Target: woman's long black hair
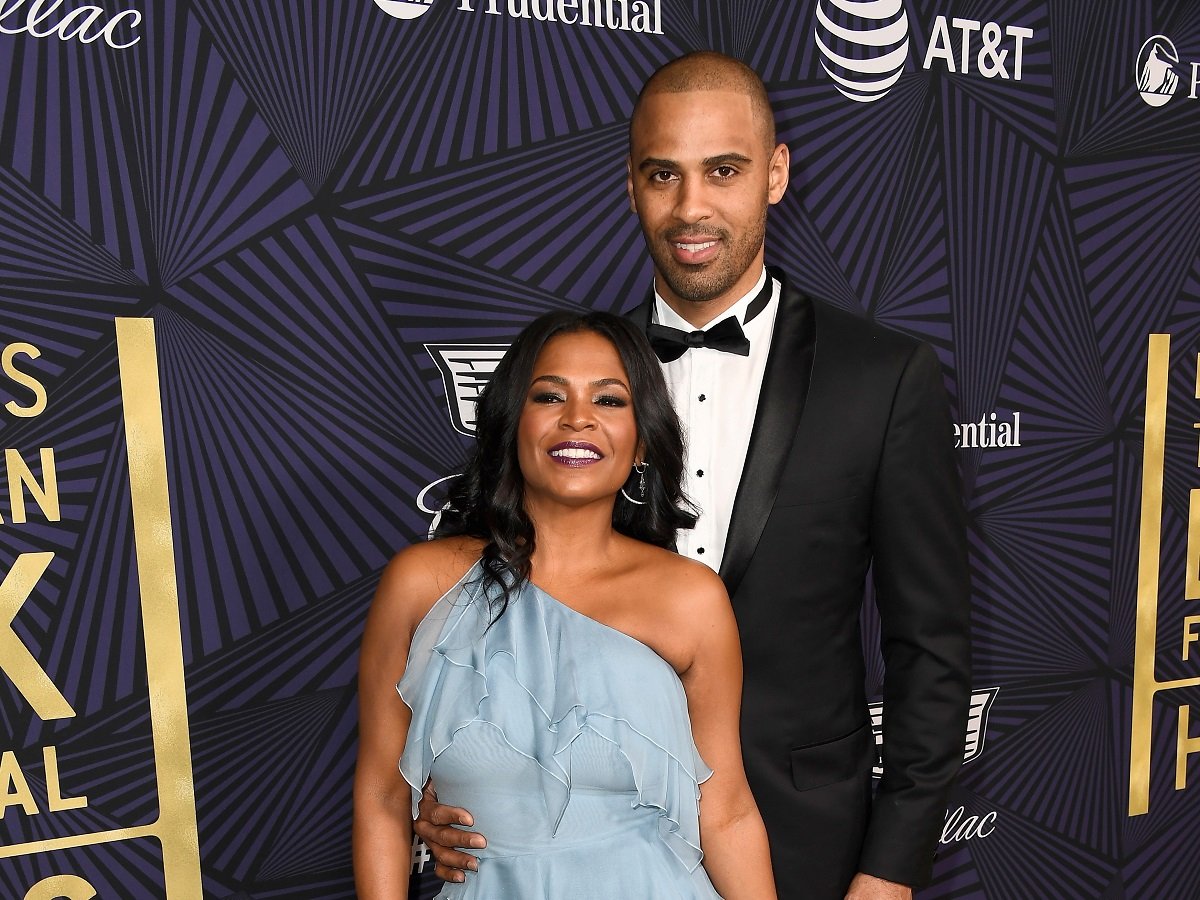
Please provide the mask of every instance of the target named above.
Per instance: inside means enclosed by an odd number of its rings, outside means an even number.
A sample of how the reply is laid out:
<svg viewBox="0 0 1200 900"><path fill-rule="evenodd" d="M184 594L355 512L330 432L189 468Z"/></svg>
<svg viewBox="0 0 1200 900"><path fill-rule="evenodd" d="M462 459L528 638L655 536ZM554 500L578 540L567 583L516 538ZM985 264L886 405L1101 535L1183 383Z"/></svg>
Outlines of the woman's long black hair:
<svg viewBox="0 0 1200 900"><path fill-rule="evenodd" d="M543 314L522 331L505 354L477 402L476 446L450 491L448 501L435 532L436 536L470 535L486 541L482 554L484 588L494 584L502 588L493 620L503 614L511 595L529 579L537 535L524 506L524 481L518 462L517 436L519 420L526 401L536 359L547 342L558 335L589 332L603 336L614 346L628 376L639 442L644 449L646 497L639 497L638 476L632 471L624 487L626 494L647 501L639 506L618 493L613 512L613 528L623 535L674 550L676 530L694 527L698 515L682 491L684 448L681 428L657 359L642 332L627 320L606 312L577 313L561 311Z"/></svg>

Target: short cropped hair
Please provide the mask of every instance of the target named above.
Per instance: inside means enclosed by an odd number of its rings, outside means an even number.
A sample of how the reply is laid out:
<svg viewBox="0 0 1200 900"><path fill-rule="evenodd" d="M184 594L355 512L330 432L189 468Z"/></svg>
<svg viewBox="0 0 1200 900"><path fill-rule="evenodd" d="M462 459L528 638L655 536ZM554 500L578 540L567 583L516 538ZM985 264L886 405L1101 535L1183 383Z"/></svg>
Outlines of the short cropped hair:
<svg viewBox="0 0 1200 900"><path fill-rule="evenodd" d="M750 97L755 118L762 129L765 146L772 147L776 144L774 118L766 88L757 72L746 64L730 56L714 51L705 50L692 52L670 61L654 72L644 84L637 98L630 119L630 129L638 115L645 97L661 93L679 93L699 91L733 91Z"/></svg>

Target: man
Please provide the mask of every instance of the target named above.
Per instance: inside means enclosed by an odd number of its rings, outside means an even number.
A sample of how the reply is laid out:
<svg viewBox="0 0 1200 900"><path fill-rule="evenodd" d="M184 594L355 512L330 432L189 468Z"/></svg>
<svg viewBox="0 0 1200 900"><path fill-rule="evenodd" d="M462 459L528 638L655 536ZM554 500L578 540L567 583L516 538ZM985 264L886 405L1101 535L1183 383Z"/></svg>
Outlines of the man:
<svg viewBox="0 0 1200 900"><path fill-rule="evenodd" d="M644 86L631 117L627 191L654 263L654 295L629 315L648 329L688 433L688 492L703 513L695 531L680 534L680 551L719 570L731 596L742 639L745 677L741 732L747 773L768 830L779 897L789 900L905 898L928 877L950 784L961 761L969 696L967 629L968 587L964 521L940 367L930 348L801 294L780 271L763 268L767 212L786 192L790 160L786 145L776 144L773 119L763 83L751 69L721 54L689 54L661 68ZM858 620L868 569L876 587L886 668L884 775L872 799L873 738L866 703ZM468 858L440 844L472 841L433 822L470 824L463 811L427 804L416 830L435 849L441 875Z"/></svg>

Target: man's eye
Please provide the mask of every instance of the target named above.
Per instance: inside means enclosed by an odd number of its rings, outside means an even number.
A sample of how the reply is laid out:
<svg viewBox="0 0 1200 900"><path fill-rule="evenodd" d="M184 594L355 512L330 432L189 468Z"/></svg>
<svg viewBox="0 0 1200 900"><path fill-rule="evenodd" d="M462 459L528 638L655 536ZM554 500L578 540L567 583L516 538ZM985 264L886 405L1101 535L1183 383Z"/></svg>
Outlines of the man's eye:
<svg viewBox="0 0 1200 900"><path fill-rule="evenodd" d="M736 174L736 169L731 166L726 165L717 167L714 171L715 175L722 179L731 177Z"/></svg>
<svg viewBox="0 0 1200 900"><path fill-rule="evenodd" d="M673 180L674 174L667 171L657 171L651 174L650 179L653 182L662 184Z"/></svg>

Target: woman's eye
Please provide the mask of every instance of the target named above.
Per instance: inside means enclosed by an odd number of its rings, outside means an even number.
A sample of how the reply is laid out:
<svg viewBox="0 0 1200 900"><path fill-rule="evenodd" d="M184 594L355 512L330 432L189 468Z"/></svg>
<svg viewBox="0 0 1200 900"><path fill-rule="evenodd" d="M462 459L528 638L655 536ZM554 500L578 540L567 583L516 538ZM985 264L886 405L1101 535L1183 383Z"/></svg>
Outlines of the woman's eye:
<svg viewBox="0 0 1200 900"><path fill-rule="evenodd" d="M628 405L625 398L613 395L602 395L596 398L596 402L600 405L616 408L622 408Z"/></svg>
<svg viewBox="0 0 1200 900"><path fill-rule="evenodd" d="M549 404L563 401L561 395L551 392L539 392L532 395L532 402L540 404Z"/></svg>

